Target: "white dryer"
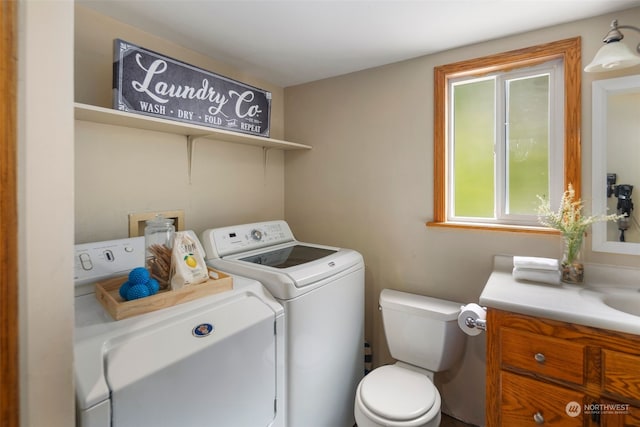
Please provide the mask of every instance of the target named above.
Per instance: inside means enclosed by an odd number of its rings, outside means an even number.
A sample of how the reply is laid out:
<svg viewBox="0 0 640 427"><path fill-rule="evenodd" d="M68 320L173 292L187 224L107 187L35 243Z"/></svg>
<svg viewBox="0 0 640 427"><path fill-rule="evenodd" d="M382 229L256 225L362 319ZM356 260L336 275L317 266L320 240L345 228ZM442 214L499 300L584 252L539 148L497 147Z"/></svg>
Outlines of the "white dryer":
<svg viewBox="0 0 640 427"><path fill-rule="evenodd" d="M209 427L213 426L238 427L255 426L284 427L284 315L283 307L257 281L235 276L232 290L153 312L117 321L113 320L97 301L90 283L102 278L129 273L132 268L144 265L144 238L135 238L76 245L75 343L74 348L77 415L77 425L81 427Z"/></svg>
<svg viewBox="0 0 640 427"><path fill-rule="evenodd" d="M208 264L223 271L259 280L285 308L286 331L286 422L288 427L350 427L354 426L353 403L357 386L364 373L363 343L364 339L364 265L362 256L353 250L296 241L286 221L271 221L207 230L201 236Z"/></svg>

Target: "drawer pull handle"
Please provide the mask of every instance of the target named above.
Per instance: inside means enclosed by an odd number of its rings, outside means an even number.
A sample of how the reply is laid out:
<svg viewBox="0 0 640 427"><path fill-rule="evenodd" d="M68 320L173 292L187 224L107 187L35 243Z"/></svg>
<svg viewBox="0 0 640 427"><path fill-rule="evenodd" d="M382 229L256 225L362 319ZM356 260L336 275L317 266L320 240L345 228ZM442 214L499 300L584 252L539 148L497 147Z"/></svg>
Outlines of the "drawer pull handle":
<svg viewBox="0 0 640 427"><path fill-rule="evenodd" d="M540 412L536 412L533 416L533 418L536 424L544 424L545 421L543 416Z"/></svg>
<svg viewBox="0 0 640 427"><path fill-rule="evenodd" d="M543 353L537 353L534 355L534 359L539 363L544 363L546 359Z"/></svg>

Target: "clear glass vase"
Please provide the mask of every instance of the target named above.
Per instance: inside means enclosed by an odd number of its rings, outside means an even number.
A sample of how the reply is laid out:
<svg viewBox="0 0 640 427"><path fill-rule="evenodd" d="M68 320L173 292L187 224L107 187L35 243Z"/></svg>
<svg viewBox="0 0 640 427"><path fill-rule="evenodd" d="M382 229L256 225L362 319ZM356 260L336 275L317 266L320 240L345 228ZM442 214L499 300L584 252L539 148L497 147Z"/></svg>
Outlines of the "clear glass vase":
<svg viewBox="0 0 640 427"><path fill-rule="evenodd" d="M584 235L583 233L575 236L563 236L563 254L561 264L562 282L574 284L580 284L584 282L584 268L583 257Z"/></svg>
<svg viewBox="0 0 640 427"><path fill-rule="evenodd" d="M145 265L152 277L158 281L160 289L166 289L170 286L171 270L171 257L175 228L173 224L174 220L165 218L161 215L156 215L155 218L146 221L146 226L144 231L145 241Z"/></svg>

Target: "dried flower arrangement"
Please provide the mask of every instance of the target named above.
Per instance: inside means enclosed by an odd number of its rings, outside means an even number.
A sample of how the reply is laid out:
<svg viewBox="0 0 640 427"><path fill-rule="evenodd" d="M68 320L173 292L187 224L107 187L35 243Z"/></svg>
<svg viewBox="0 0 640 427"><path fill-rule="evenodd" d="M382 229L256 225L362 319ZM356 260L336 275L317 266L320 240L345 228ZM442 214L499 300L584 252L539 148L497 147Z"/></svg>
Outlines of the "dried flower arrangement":
<svg viewBox="0 0 640 427"><path fill-rule="evenodd" d="M576 200L575 195L575 190L570 182L568 188L563 194L559 209L555 212L551 210L549 201L539 196L538 197L541 203L538 208L539 222L543 225L558 230L561 234L564 240L565 247L563 255L562 264L563 269L576 264L578 256L581 250L584 237L587 230L592 223L603 221L616 221L620 216L616 214L592 216L586 216L582 215L583 202L580 199ZM582 282L582 277L577 280L570 279L565 280L565 275L563 270L563 280L572 282ZM582 269L581 264L578 268Z"/></svg>

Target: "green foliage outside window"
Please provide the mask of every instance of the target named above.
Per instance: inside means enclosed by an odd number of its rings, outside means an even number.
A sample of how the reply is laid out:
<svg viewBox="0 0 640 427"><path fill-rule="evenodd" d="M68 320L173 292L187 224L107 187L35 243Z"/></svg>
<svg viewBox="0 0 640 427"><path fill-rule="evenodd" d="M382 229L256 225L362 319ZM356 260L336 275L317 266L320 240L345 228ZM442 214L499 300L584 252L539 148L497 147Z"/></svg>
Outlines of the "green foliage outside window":
<svg viewBox="0 0 640 427"><path fill-rule="evenodd" d="M455 86L453 99L454 105L454 156L455 216L468 217L479 217L490 218L494 216L494 170L495 108L494 104L495 80L489 80L473 81Z"/></svg>
<svg viewBox="0 0 640 427"><path fill-rule="evenodd" d="M536 214L539 202L536 195L547 195L549 186L549 87L549 75L544 75L516 80L509 82L509 97L508 110L510 114L508 132L508 178L509 182L508 209L508 214Z"/></svg>
<svg viewBox="0 0 640 427"><path fill-rule="evenodd" d="M538 203L537 195L546 195L549 187L549 74L506 80L504 91L496 90L497 79L474 79L453 85L453 122L454 217L495 218L496 179L496 161L505 162L506 177L502 181L507 199L505 214L535 215ZM493 154L495 143L505 144L505 156L502 160ZM505 115L498 116L496 104L506 106ZM497 102L496 93L504 93L506 100L502 103ZM497 123L501 116L507 123L507 127ZM495 134L504 131L504 136Z"/></svg>

